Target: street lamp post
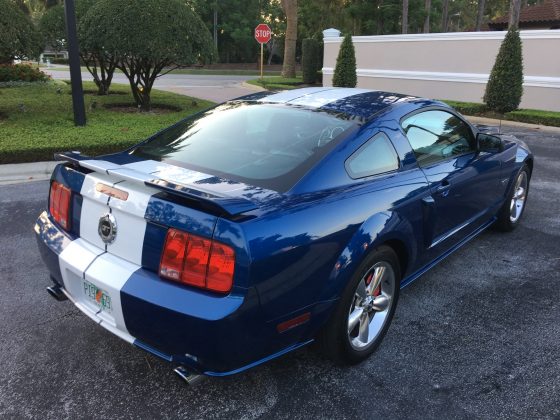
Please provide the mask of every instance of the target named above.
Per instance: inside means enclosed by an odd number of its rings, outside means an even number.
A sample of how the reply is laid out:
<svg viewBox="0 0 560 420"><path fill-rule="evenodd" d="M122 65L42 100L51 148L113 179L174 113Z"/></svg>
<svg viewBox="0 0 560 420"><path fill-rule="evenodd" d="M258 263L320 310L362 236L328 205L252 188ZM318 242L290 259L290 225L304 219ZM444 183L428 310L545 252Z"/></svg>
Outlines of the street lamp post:
<svg viewBox="0 0 560 420"><path fill-rule="evenodd" d="M74 0L65 0L64 4L66 27L68 43L68 55L70 70L74 119L75 126L84 126L86 122L84 99L81 74L79 52L79 48L77 36Z"/></svg>

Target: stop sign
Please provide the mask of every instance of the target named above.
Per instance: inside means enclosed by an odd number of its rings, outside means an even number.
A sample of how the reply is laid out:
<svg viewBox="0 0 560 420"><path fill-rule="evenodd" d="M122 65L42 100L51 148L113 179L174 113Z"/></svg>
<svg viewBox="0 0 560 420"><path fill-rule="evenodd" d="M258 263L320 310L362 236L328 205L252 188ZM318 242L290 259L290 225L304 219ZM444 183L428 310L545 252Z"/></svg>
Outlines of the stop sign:
<svg viewBox="0 0 560 420"><path fill-rule="evenodd" d="M255 29L255 38L260 44L267 43L271 38L271 31L270 27L266 24L259 24Z"/></svg>

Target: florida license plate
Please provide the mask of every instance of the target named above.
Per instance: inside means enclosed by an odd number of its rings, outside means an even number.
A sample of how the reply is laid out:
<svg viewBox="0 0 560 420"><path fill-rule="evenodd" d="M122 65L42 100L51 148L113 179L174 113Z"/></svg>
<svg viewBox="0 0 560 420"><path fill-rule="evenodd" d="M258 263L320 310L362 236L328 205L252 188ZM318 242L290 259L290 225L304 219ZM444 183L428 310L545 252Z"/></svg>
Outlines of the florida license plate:
<svg viewBox="0 0 560 420"><path fill-rule="evenodd" d="M112 303L111 298L108 293L99 288L93 284L86 280L83 280L83 290L86 298L96 305L97 307L103 311L110 312L112 311Z"/></svg>

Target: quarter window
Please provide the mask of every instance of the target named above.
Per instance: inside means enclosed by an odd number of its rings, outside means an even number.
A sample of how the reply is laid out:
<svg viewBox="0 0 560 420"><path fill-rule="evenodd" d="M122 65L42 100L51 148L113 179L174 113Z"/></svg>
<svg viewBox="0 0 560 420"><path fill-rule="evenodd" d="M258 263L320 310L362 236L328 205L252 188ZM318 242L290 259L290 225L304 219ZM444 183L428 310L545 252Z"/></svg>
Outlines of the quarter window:
<svg viewBox="0 0 560 420"><path fill-rule="evenodd" d="M398 169L399 164L397 155L392 144L386 135L382 133L378 133L355 152L346 162L346 168L349 175L355 179L387 172Z"/></svg>
<svg viewBox="0 0 560 420"><path fill-rule="evenodd" d="M402 123L402 127L414 151L417 161L420 166L426 166L439 161L445 160L451 157L476 151L473 135L468 125L456 116L448 112L437 110L432 110L416 114L406 119Z"/></svg>

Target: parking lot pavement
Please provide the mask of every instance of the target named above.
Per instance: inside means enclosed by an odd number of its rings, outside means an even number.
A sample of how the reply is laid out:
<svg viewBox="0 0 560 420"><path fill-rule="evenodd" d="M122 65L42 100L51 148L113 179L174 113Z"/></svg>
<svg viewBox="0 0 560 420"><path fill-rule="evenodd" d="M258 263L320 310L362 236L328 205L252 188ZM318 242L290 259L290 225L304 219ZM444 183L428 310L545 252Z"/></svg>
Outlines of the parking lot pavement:
<svg viewBox="0 0 560 420"><path fill-rule="evenodd" d="M91 322L68 302L55 302L44 290L50 283L36 247L31 225L46 203L48 183L43 181L0 187L1 251L0 272L0 418L188 418L422 418L560 418L560 135L509 127L504 130L520 136L533 148L536 158L528 204L521 226L510 235L488 230L402 292L393 325L376 354L365 363L350 368L336 367L321 357L310 347L228 379L208 379L193 389L185 387L171 372L172 366L125 343Z"/></svg>

